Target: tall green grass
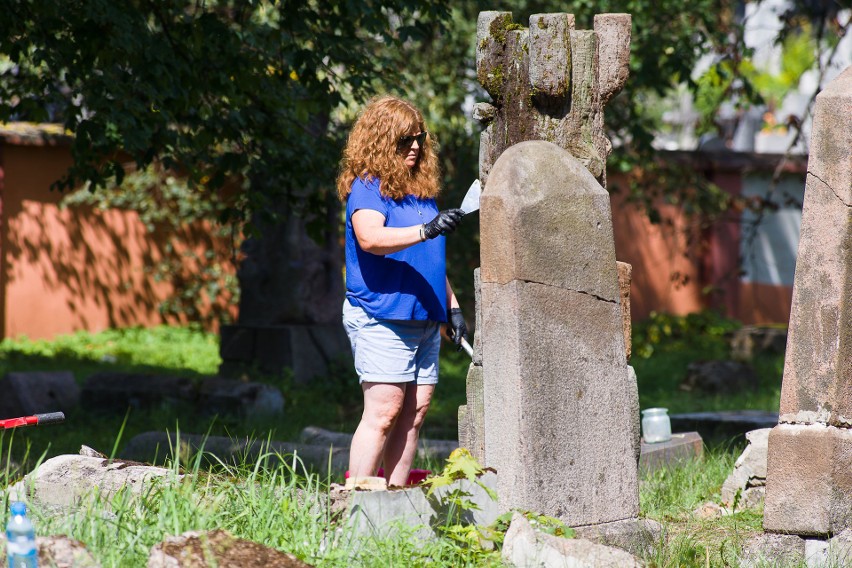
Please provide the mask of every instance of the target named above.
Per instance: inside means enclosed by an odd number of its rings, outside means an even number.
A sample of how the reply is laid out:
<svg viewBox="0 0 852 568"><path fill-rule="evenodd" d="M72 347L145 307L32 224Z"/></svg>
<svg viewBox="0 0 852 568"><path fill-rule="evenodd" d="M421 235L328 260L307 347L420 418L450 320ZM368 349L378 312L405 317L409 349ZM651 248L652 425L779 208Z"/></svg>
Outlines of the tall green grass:
<svg viewBox="0 0 852 568"><path fill-rule="evenodd" d="M719 504L721 500L720 490L724 481L731 472L740 450L730 447L717 447L705 452L702 458L679 462L671 467L643 473L640 484L640 508L642 516L659 521L663 525L666 537L664 542L660 542L650 557L645 559L651 566L662 568L721 566L739 567L742 544L750 537L762 532L763 509L734 510L732 514L719 517L703 518L695 511L707 502Z"/></svg>
<svg viewBox="0 0 852 568"><path fill-rule="evenodd" d="M234 466L219 461L213 470L202 469L202 464L214 457L199 452L182 468L179 459L172 460L167 477L149 484L140 495L125 491L107 496L94 491L75 508L62 514L32 506L37 534L65 534L82 542L103 567L142 567L146 565L151 548L169 536L191 531L226 530L235 536L293 554L310 564L320 567L427 566L500 566L499 553L466 546L446 536L425 542L405 537L404 529L393 538L378 538L353 533L344 516L334 510L329 499L329 477L309 472L293 457L266 452L259 460Z"/></svg>

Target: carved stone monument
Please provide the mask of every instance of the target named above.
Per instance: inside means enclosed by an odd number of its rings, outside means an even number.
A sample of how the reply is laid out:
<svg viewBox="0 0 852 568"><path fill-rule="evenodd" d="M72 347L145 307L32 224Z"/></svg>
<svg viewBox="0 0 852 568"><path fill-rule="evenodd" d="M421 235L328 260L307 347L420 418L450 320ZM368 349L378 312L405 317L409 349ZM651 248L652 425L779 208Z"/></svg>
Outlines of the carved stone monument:
<svg viewBox="0 0 852 568"><path fill-rule="evenodd" d="M626 81L630 38L630 15L623 14L596 15L594 30L575 30L572 14L531 15L528 30L514 23L509 12L482 12L478 19L477 74L493 101L475 106L474 114L483 124L480 149L480 177L484 184L481 213L481 288L477 304L477 346L468 379L468 405L460 410L460 441L489 466L496 467L501 509L529 509L560 518L574 527L636 518L638 510L636 423L638 419L635 378L628 371L618 272L615 257L609 198L605 188L605 162L611 146L603 131L603 107Z"/></svg>
<svg viewBox="0 0 852 568"><path fill-rule="evenodd" d="M767 531L808 535L828 535L852 527L852 70L850 66L817 96L811 143L782 388L779 423L769 434L764 526Z"/></svg>
<svg viewBox="0 0 852 568"><path fill-rule="evenodd" d="M485 462L497 470L501 509L519 508L538 511L577 526L629 519L638 515L637 467L632 427L634 407L626 360L609 199L608 194L582 164L567 151L547 141L527 141L511 147L495 162L487 190L482 194L481 255L483 347Z"/></svg>
<svg viewBox="0 0 852 568"><path fill-rule="evenodd" d="M304 220L284 213L277 222L256 221L257 234L247 239L243 246L244 257L238 271L241 293L237 325L223 325L221 329L220 352L223 361L219 373L224 376L240 376L254 371L276 375L290 368L297 382L305 382L317 375L325 375L331 362L350 353L350 345L340 322L344 290L340 266L342 254L335 229L319 244L309 237ZM329 227L336 227L337 218L329 212Z"/></svg>
<svg viewBox="0 0 852 568"><path fill-rule="evenodd" d="M569 151L605 186L605 163L612 147L603 130L603 108L610 99L622 89L628 74L631 19L630 14L601 14L594 17L594 30L575 30L573 14L560 13L531 15L528 30L513 22L511 12L481 12L477 23L477 73L479 81L493 99L493 104L481 103L475 107L474 116L487 126L481 135L480 150L480 176L484 186L494 163L506 148L524 140L548 140Z"/></svg>

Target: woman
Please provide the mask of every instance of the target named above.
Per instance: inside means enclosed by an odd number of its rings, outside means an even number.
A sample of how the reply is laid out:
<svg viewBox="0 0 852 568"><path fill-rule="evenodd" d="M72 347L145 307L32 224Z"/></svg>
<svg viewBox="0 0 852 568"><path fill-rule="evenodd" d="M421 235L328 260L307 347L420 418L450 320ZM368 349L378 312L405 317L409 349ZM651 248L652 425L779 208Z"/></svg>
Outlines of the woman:
<svg viewBox="0 0 852 568"><path fill-rule="evenodd" d="M364 399L364 412L353 438L350 453L349 478L374 476L381 460L388 485L405 485L415 453L420 429L437 383L441 324L449 321L449 333L457 345L467 332L460 308L446 275L444 234L454 231L464 214L460 209L438 210L434 198L439 192L437 157L418 108L399 98L384 96L370 102L355 123L346 145L337 182L338 194L346 206L346 298L343 307L343 322L349 336Z"/></svg>

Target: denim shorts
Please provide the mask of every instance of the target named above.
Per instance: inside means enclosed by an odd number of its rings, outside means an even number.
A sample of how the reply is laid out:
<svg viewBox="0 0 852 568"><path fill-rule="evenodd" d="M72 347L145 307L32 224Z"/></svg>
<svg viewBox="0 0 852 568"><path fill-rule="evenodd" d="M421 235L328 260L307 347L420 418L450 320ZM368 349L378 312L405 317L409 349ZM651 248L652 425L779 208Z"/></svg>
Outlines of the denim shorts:
<svg viewBox="0 0 852 568"><path fill-rule="evenodd" d="M346 300L343 305L343 324L350 340L356 371L359 377L359 382L404 383L414 381L418 384L435 385L438 381L438 365L440 345L440 323L432 321L408 320L379 320L369 316L361 306L353 306Z"/></svg>

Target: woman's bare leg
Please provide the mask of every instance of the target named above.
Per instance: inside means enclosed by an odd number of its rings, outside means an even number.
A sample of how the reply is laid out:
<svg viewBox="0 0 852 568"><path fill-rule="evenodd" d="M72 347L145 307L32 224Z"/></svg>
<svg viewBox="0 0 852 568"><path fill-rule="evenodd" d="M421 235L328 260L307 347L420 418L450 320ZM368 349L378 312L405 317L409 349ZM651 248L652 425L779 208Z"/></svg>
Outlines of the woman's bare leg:
<svg viewBox="0 0 852 568"><path fill-rule="evenodd" d="M405 393L405 398L399 415L388 437L383 456L385 473L389 485L403 486L406 482L416 453L420 429L427 413L435 387L435 385L418 385L413 382L408 384Z"/></svg>
<svg viewBox="0 0 852 568"><path fill-rule="evenodd" d="M364 411L360 422L354 434L350 449L349 471L350 477L374 476L389 434L400 414L405 396L406 383L397 384L389 383L375 383L365 382L361 384L364 397Z"/></svg>

